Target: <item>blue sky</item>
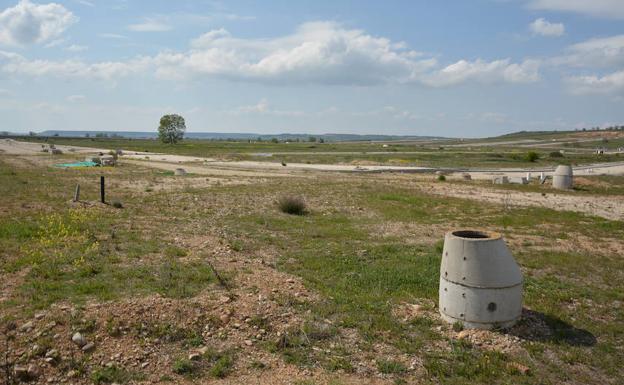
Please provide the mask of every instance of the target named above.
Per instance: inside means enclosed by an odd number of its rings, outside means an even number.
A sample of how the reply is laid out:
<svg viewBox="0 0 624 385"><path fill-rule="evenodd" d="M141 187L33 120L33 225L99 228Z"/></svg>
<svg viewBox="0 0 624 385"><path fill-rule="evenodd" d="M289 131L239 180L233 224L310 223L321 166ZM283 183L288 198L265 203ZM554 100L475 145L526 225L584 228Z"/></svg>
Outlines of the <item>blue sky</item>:
<svg viewBox="0 0 624 385"><path fill-rule="evenodd" d="M464 137L486 136L521 130L568 129L624 123L624 1L618 0L285 1L150 1L126 0L0 1L0 130L22 132L54 129L153 131L164 113L179 113L186 118L188 131L280 133L337 133L438 135Z"/></svg>

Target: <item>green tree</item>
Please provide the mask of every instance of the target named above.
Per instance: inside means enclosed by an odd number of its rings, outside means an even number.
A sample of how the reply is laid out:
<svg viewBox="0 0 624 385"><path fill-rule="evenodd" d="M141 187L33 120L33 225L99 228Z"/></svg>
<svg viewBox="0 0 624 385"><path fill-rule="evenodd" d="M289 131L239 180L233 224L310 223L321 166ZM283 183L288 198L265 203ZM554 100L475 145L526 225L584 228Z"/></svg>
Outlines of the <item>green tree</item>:
<svg viewBox="0 0 624 385"><path fill-rule="evenodd" d="M526 155L526 160L530 162L534 162L538 160L539 158L539 154L533 151L529 151Z"/></svg>
<svg viewBox="0 0 624 385"><path fill-rule="evenodd" d="M182 116L175 114L168 115L161 116L158 132L159 139L164 143L176 144L178 142L182 140L185 133L186 127L184 118Z"/></svg>

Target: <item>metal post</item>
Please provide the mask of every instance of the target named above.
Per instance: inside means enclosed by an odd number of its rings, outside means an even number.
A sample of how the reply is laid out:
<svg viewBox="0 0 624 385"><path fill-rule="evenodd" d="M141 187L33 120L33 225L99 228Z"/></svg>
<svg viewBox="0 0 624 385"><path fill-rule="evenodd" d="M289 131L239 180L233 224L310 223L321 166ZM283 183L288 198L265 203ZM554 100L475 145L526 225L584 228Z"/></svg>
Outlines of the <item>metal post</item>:
<svg viewBox="0 0 624 385"><path fill-rule="evenodd" d="M75 190L74 198L73 201L75 202L79 201L80 193L80 186L81 185L77 184Z"/></svg>
<svg viewBox="0 0 624 385"><path fill-rule="evenodd" d="M102 203L106 203L105 198L105 177L101 175L100 179L101 201Z"/></svg>

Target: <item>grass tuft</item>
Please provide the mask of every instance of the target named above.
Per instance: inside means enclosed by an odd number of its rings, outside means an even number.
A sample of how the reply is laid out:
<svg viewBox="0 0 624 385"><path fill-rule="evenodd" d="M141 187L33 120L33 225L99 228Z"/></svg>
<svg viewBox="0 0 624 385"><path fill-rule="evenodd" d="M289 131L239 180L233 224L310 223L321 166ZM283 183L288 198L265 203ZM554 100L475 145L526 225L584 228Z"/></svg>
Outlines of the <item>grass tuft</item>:
<svg viewBox="0 0 624 385"><path fill-rule="evenodd" d="M307 213L307 207L305 202L302 197L288 196L284 196L279 199L278 204L280 211L288 214L295 215L303 215Z"/></svg>

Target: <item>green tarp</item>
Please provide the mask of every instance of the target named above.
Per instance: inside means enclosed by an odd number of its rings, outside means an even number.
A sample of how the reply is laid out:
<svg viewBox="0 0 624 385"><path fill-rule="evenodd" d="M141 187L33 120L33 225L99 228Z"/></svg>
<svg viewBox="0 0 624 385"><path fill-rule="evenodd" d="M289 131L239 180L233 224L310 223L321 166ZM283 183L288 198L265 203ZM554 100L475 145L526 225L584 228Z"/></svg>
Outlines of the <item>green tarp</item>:
<svg viewBox="0 0 624 385"><path fill-rule="evenodd" d="M60 164L56 164L55 167L66 168L87 167L93 167L98 166L98 164L94 162L88 161L84 161L82 162L68 163Z"/></svg>

